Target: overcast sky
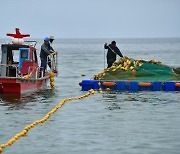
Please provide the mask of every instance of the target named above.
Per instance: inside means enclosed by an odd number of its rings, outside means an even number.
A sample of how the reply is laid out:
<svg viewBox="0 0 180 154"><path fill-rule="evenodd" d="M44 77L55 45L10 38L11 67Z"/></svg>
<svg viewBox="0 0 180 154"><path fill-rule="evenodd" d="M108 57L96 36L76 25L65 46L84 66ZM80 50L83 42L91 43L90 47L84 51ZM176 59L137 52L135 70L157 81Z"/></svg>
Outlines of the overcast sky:
<svg viewBox="0 0 180 154"><path fill-rule="evenodd" d="M14 27L19 27L22 33L30 33L32 38L39 38L51 35L53 35L57 38L133 38L164 37L180 37L180 0L0 0L0 38L4 38L7 32L14 32Z"/></svg>

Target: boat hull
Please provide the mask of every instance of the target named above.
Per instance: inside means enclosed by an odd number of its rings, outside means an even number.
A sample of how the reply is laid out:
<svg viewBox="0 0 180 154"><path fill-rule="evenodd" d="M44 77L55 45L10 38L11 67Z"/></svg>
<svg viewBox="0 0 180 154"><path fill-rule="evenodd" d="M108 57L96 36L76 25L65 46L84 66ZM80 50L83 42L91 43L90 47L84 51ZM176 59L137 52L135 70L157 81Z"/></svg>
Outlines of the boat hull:
<svg viewBox="0 0 180 154"><path fill-rule="evenodd" d="M0 78L0 93L3 94L20 94L28 92L35 91L39 89L43 89L47 88L47 83L49 79L49 75L46 76L42 78L34 79L12 78Z"/></svg>

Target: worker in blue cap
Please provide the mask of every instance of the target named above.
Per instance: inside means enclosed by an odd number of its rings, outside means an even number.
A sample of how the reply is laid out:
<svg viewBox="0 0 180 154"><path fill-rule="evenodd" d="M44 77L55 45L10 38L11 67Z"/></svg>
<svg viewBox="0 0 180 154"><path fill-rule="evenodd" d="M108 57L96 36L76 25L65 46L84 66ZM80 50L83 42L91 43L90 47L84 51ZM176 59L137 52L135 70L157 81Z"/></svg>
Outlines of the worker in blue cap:
<svg viewBox="0 0 180 154"><path fill-rule="evenodd" d="M43 73L43 77L45 75L45 71L47 66L47 63L48 59L47 58L49 54L50 56L51 52L49 48L49 41L50 41L49 37L45 37L44 40L44 42L41 46L40 57L41 61L41 65L40 74L41 72L40 76L42 76L42 71Z"/></svg>

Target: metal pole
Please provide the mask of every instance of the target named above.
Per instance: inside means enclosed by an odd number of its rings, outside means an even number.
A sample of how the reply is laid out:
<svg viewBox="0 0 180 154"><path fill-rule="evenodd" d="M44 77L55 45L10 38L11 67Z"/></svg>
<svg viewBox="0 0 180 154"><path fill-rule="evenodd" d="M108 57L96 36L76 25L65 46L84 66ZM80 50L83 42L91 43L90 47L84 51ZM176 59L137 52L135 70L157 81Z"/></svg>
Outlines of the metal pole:
<svg viewBox="0 0 180 154"><path fill-rule="evenodd" d="M104 70L105 68L105 48L104 50Z"/></svg>

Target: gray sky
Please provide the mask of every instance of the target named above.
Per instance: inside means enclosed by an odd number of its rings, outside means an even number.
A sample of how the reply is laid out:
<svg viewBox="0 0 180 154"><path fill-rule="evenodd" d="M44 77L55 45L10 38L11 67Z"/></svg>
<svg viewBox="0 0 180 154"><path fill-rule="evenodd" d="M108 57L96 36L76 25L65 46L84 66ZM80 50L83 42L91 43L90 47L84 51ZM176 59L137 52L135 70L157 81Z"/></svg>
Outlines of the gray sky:
<svg viewBox="0 0 180 154"><path fill-rule="evenodd" d="M4 38L7 32L14 32L14 27L19 27L22 33L30 33L31 37L38 38L53 35L57 38L137 38L141 37L145 38L150 37L180 37L180 0L0 0L0 38Z"/></svg>

